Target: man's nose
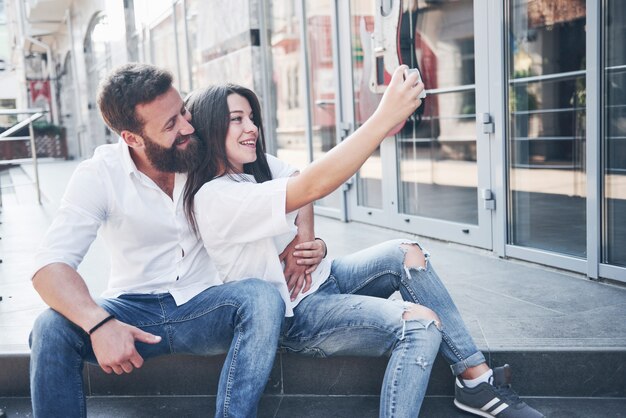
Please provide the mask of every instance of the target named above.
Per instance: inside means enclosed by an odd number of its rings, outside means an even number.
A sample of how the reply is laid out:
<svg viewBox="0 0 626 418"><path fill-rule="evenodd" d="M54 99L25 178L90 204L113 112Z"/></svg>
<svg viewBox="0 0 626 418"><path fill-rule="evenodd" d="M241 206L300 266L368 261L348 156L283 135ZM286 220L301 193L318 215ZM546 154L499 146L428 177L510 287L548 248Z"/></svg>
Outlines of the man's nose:
<svg viewBox="0 0 626 418"><path fill-rule="evenodd" d="M195 130L192 124L191 123L191 117L188 111L183 117L182 126L181 124L180 134L183 135L189 135L195 132Z"/></svg>

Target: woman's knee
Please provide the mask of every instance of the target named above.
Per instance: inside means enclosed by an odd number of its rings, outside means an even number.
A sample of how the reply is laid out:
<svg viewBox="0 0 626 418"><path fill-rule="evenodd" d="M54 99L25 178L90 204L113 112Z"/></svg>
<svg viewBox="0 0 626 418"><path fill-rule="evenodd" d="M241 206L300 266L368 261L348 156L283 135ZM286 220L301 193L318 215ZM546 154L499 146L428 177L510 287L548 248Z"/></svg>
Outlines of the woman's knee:
<svg viewBox="0 0 626 418"><path fill-rule="evenodd" d="M410 303L407 307L403 314L403 320L422 320L431 321L439 329L441 329L441 324L440 320L438 316L434 311L427 307L419 304Z"/></svg>
<svg viewBox="0 0 626 418"><path fill-rule="evenodd" d="M401 259L402 261L402 265L406 268L425 268L427 256L425 252L417 242L404 239L393 239L380 244L385 253Z"/></svg>
<svg viewBox="0 0 626 418"><path fill-rule="evenodd" d="M403 250L405 255L404 260L404 265L408 268L426 268L426 256L424 252L421 248L417 243L404 242L400 245Z"/></svg>
<svg viewBox="0 0 626 418"><path fill-rule="evenodd" d="M429 353L434 358L438 352L442 339L442 335L441 331L442 327L441 321L435 312L424 306L410 303L405 308L402 318L405 324L403 328L408 329L415 328L418 332L420 344L420 348L425 354Z"/></svg>

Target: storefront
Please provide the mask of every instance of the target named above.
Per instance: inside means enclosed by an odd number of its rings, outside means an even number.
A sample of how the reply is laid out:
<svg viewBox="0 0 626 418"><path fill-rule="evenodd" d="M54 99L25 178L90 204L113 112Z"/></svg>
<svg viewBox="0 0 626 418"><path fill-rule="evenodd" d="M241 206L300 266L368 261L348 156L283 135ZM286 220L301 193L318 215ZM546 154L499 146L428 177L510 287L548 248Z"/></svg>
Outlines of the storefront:
<svg viewBox="0 0 626 418"><path fill-rule="evenodd" d="M362 123L371 114L394 66L403 63L420 68L428 93L425 105L382 145L350 183L316 204L318 214L358 221L491 250L499 256L512 257L582 273L589 277L626 281L626 52L623 45L626 33L626 4L618 0L452 0L235 0L230 2L190 0L138 0L121 2L113 13L104 7L86 15L79 0L70 6L72 37L66 44L84 46L76 55L73 78L88 87L77 100L88 104L84 119L93 145L113 140L97 117L91 94L102 74L120 61L138 59L169 68L175 75L178 89L185 93L198 86L227 81L249 85L262 97L270 151L300 167L324 154ZM120 52L121 39L110 41L100 35L124 30L118 19L125 21L126 54ZM115 29L101 27L117 21Z"/></svg>

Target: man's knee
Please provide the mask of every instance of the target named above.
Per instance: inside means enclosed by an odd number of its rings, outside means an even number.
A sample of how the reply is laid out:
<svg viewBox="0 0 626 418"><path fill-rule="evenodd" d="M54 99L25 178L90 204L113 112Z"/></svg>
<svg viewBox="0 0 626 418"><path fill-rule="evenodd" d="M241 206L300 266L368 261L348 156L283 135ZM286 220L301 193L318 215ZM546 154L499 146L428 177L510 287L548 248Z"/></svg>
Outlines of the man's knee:
<svg viewBox="0 0 626 418"><path fill-rule="evenodd" d="M41 313L35 321L30 335L29 342L31 349L36 349L38 345L47 344L52 344L57 345L59 340L69 341L73 337L77 337L81 330L62 315L52 309L47 309Z"/></svg>
<svg viewBox="0 0 626 418"><path fill-rule="evenodd" d="M240 282L240 296L243 300L243 304L252 310L252 315L261 315L269 317L267 318L277 317L281 319L284 317L285 305L276 286L266 281L258 279L247 279Z"/></svg>

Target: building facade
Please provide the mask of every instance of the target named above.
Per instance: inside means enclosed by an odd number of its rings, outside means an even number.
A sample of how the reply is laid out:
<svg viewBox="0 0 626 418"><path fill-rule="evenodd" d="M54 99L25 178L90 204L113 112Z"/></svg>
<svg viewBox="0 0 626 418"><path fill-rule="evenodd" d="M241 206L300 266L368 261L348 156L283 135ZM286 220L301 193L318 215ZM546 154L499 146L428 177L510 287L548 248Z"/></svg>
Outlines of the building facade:
<svg viewBox="0 0 626 418"><path fill-rule="evenodd" d="M617 0L234 0L227 2L211 0L10 0L17 50L26 72L39 65L41 81L50 83L52 116L67 129L70 155L87 158L97 145L118 140L101 122L95 104L96 85L106 71L123 62L144 60L173 71L177 87L183 94L201 86L228 81L252 87L262 99L270 151L300 168L324 154L371 115L394 67L401 63L419 68L428 93L424 106L380 146L356 176L336 192L316 204L316 211L327 216L362 222L487 249L499 256L516 258L582 273L587 276L626 282L626 53L626 3ZM24 95L33 88L24 79Z"/></svg>

